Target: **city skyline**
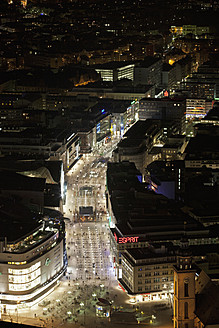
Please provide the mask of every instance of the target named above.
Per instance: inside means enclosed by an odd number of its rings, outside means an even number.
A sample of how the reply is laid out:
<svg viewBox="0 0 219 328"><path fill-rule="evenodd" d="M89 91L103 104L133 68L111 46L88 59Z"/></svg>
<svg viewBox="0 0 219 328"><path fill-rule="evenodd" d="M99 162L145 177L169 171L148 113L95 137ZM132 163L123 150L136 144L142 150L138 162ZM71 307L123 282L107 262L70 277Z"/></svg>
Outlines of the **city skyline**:
<svg viewBox="0 0 219 328"><path fill-rule="evenodd" d="M54 328L62 325L66 327L113 328L143 324L160 327L189 328L215 327L219 322L217 307L218 301L219 261L218 247L219 179L219 26L218 21L219 3L214 0L169 0L165 2L160 0L63 1L59 0L5 0L0 3L0 221L0 325L9 322Z"/></svg>

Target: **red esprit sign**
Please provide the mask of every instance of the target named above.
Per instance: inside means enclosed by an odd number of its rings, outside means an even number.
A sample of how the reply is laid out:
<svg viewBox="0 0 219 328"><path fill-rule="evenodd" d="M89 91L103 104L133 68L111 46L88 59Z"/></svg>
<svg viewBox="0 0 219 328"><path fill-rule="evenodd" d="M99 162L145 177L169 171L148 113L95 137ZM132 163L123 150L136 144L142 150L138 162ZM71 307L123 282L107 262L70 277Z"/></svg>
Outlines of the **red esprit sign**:
<svg viewBox="0 0 219 328"><path fill-rule="evenodd" d="M138 242L139 237L120 237L118 238L115 232L114 235L116 242L121 243L119 244L124 243L134 243Z"/></svg>

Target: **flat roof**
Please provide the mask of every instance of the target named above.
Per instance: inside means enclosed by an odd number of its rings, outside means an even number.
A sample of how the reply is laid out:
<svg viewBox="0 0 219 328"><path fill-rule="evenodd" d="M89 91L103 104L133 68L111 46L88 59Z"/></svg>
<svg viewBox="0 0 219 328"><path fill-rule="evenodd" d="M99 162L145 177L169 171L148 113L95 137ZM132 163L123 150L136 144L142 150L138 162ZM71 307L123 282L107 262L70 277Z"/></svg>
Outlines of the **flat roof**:
<svg viewBox="0 0 219 328"><path fill-rule="evenodd" d="M198 134L193 138L191 138L185 150L186 155L195 154L204 154L202 155L204 159L208 159L207 154L210 154L212 157L212 153L217 154L217 159L219 155L219 146L218 148L219 142L219 135L203 134ZM188 155L186 158L187 159Z"/></svg>
<svg viewBox="0 0 219 328"><path fill-rule="evenodd" d="M175 246L172 242L162 243L163 242L153 244L148 247L136 248L127 248L125 252L126 254L130 255L133 259L137 260L141 260L149 258L158 258L170 256L176 256L179 249L179 246ZM194 257L197 256L204 256L211 253L218 253L218 245L216 244L209 244L205 245L193 245L189 246ZM161 250L156 250L159 249ZM138 264L141 265L143 264Z"/></svg>
<svg viewBox="0 0 219 328"><path fill-rule="evenodd" d="M143 120L139 120L125 133L124 138L126 137L130 139L145 139L146 136L151 137L152 135L157 133L161 127L161 121L159 120L152 119L148 119L144 121Z"/></svg>
<svg viewBox="0 0 219 328"><path fill-rule="evenodd" d="M32 145L32 143L29 139L39 139L40 141L40 145L45 145L45 146L51 143L51 141L54 142L62 142L73 134L73 132L68 129L56 128L25 128L27 129L17 132L12 132L0 131L0 137L1 143L17 143L17 139L19 138L20 139L24 138L23 144L24 143L25 144ZM7 139L7 138L12 141L10 142L3 139ZM34 147L36 145L34 144L33 144Z"/></svg>
<svg viewBox="0 0 219 328"><path fill-rule="evenodd" d="M123 148L140 147L145 149L146 147L143 143L144 140L142 139L134 139L128 138L124 138L118 143L117 147L120 148L120 147Z"/></svg>
<svg viewBox="0 0 219 328"><path fill-rule="evenodd" d="M162 59L151 56L147 56L143 59L145 60L140 61L136 66L138 69L138 67L143 68L147 68L156 63L157 62L162 61L160 60Z"/></svg>
<svg viewBox="0 0 219 328"><path fill-rule="evenodd" d="M136 62L132 61L113 61L111 62L100 64L93 65L92 68L99 69L115 69L123 67L130 65L135 65Z"/></svg>
<svg viewBox="0 0 219 328"><path fill-rule="evenodd" d="M107 184L109 193L111 197L111 203L113 212L117 222L115 230L122 236L138 235L141 240L154 240L177 239L184 234L185 230L189 236L207 235L210 231L190 216L182 211L178 203L165 197L164 195L156 193L147 189L147 185L140 182L135 174L131 175L121 171L120 174L113 173L113 167L114 163L111 163L111 170L107 172Z"/></svg>
<svg viewBox="0 0 219 328"><path fill-rule="evenodd" d="M13 242L18 240L22 238L26 235L38 229L43 224L38 223L36 215L30 212L28 208L21 204L9 199L0 198L0 223L1 227L0 232L0 237L3 238L7 237L8 242Z"/></svg>
<svg viewBox="0 0 219 328"><path fill-rule="evenodd" d="M121 113L126 112L128 107L130 106L131 102L130 100L120 100L104 98L105 99L100 99L96 104L90 107L92 113L100 113L105 114L106 112L111 113Z"/></svg>
<svg viewBox="0 0 219 328"><path fill-rule="evenodd" d="M147 97L143 98L139 101L142 102L140 101L156 102L185 102L185 98L171 98L167 97L161 98L156 98Z"/></svg>
<svg viewBox="0 0 219 328"><path fill-rule="evenodd" d="M158 258L170 256L175 256L175 252L173 253L171 255L170 250L170 248L164 252L159 253L154 252L152 248L148 247L144 247L146 248L132 248L126 249L126 253L134 259L137 260L142 260L150 258ZM174 248L173 244L171 248L172 249L172 253L174 249ZM142 262L141 264L138 265L142 265Z"/></svg>

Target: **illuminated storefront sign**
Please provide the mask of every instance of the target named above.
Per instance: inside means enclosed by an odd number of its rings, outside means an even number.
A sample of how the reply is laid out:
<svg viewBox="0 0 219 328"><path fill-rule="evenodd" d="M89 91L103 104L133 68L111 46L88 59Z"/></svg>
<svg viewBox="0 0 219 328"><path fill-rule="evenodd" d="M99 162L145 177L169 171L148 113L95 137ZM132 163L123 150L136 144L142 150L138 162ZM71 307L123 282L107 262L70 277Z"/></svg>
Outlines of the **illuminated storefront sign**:
<svg viewBox="0 0 219 328"><path fill-rule="evenodd" d="M139 237L120 237L118 238L115 232L114 235L116 242L121 243L119 244L126 243L134 243L138 242Z"/></svg>

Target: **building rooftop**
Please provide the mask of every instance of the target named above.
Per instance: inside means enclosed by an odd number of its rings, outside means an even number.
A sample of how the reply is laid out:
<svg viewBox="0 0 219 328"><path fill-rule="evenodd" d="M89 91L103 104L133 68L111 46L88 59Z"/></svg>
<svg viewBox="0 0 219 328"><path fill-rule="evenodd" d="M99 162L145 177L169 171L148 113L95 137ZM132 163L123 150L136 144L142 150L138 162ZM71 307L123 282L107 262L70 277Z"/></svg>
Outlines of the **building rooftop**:
<svg viewBox="0 0 219 328"><path fill-rule="evenodd" d="M126 133L125 132L124 139L126 136L129 140L132 139L144 139L147 137L151 137L155 134L157 133L161 126L161 121L159 120L148 119L144 121L142 120L137 121Z"/></svg>
<svg viewBox="0 0 219 328"><path fill-rule="evenodd" d="M126 148L137 147L142 149L146 149L145 144L143 139L139 139L135 138L135 139L130 138L126 138L124 137L119 143L117 146L119 148Z"/></svg>
<svg viewBox="0 0 219 328"><path fill-rule="evenodd" d="M214 284L213 282L209 281L209 282L205 287L200 294L196 294L196 306L195 313L197 316L201 321L204 326L214 325L218 325L219 321L219 285Z"/></svg>
<svg viewBox="0 0 219 328"><path fill-rule="evenodd" d="M201 157L205 159L213 158L214 156L214 159L219 158L219 146L218 148L219 142L219 135L198 134L193 138L191 139L185 150L186 155L186 159L190 157L190 158L194 158L195 155Z"/></svg>
<svg viewBox="0 0 219 328"><path fill-rule="evenodd" d="M156 58L151 56L148 56L144 58L145 59L137 63L136 67L147 68L160 61L162 60L160 58Z"/></svg>
<svg viewBox="0 0 219 328"><path fill-rule="evenodd" d="M173 66L169 64L165 63L163 63L162 70L163 71L165 72L166 70L167 72L173 69Z"/></svg>
<svg viewBox="0 0 219 328"><path fill-rule="evenodd" d="M42 160L16 160L10 159L10 161L3 158L4 159L0 159L0 169L4 173L5 171L16 172L25 175L34 175L35 177L47 179L46 180L47 183L60 183L61 173L62 161Z"/></svg>
<svg viewBox="0 0 219 328"><path fill-rule="evenodd" d="M142 175L141 174L136 168L135 163L126 161L128 162L122 161L124 162L114 163L108 162L107 165L107 185L109 192L109 193L114 192L117 190L126 190L132 187L140 188L141 185L143 187L138 178Z"/></svg>
<svg viewBox="0 0 219 328"><path fill-rule="evenodd" d="M31 213L29 209L23 205L18 203L14 200L0 198L0 223L1 227L0 232L0 237L4 239L6 237L8 242L14 242L22 238L26 235L39 229L43 225L40 223L38 223L37 217L32 213Z"/></svg>
<svg viewBox="0 0 219 328"><path fill-rule="evenodd" d="M149 258L159 258L169 256L176 256L179 248L179 246L175 246L172 242L159 242L155 243L149 243L149 247L135 248L130 248L126 249L126 254L131 257L135 260L143 260ZM209 254L217 252L218 248L218 244L210 244L206 245L190 245L189 247L191 251L193 257L206 256Z"/></svg>
<svg viewBox="0 0 219 328"><path fill-rule="evenodd" d="M152 102L177 102L177 103L181 102L185 102L185 99L183 98L169 98L171 97L158 98L144 97L146 98L142 98L140 101L141 103L141 101L145 102L143 101Z"/></svg>
<svg viewBox="0 0 219 328"><path fill-rule="evenodd" d="M128 100L116 100L104 98L105 99L99 99L99 100L96 104L91 107L91 112L94 113L98 113L103 115L107 113L124 113L127 111L127 107L129 107L130 103L130 101Z"/></svg>
<svg viewBox="0 0 219 328"><path fill-rule="evenodd" d="M214 106L207 114L203 119L204 121L208 120L212 120L217 121L219 120L219 104L218 102L214 104Z"/></svg>
<svg viewBox="0 0 219 328"><path fill-rule="evenodd" d="M168 244L168 245L158 245L161 247L161 251L159 252L154 252L153 248L152 247L136 248L132 248L126 249L126 253L127 255L135 260L142 260L150 258L155 258L153 259L170 256L175 256L175 247L171 244L173 243L165 243Z"/></svg>
<svg viewBox="0 0 219 328"><path fill-rule="evenodd" d="M0 190L12 190L33 191L43 192L45 187L45 179L32 177L28 177L11 171L2 170L2 172L0 169Z"/></svg>
<svg viewBox="0 0 219 328"><path fill-rule="evenodd" d="M68 138L72 135L72 131L68 129L56 128L26 128L26 129L15 133L13 132L8 132L2 131L0 132L0 136L1 144L14 144L37 145L48 146L53 143L57 142L61 144L62 143ZM33 143L33 140L35 140L35 143Z"/></svg>
<svg viewBox="0 0 219 328"><path fill-rule="evenodd" d="M132 61L112 61L114 62L110 62L102 64L97 64L92 66L93 68L98 69L115 69L124 67L129 65L133 65L136 63Z"/></svg>
<svg viewBox="0 0 219 328"><path fill-rule="evenodd" d="M147 185L139 181L135 175L126 174L121 172L120 175L113 172L114 163L111 163L111 171L107 170L107 182L109 193L111 197L111 203L113 212L116 219L116 229L119 236L138 235L140 239L145 240L173 240L179 238L183 235L185 230L189 236L208 235L209 231L208 229L203 227L203 225L182 211L179 204L174 201L169 199L161 194L157 194L147 189ZM116 164L114 170L116 173Z"/></svg>
<svg viewBox="0 0 219 328"><path fill-rule="evenodd" d="M184 161L168 161L168 162L159 160L161 161L154 161L150 163L147 167L147 169L150 173L151 178L156 180L155 182L159 184L160 184L161 181L175 181L175 170L180 168L180 169L184 167Z"/></svg>

